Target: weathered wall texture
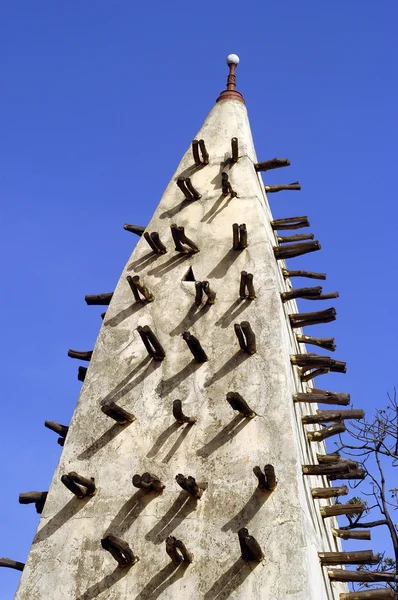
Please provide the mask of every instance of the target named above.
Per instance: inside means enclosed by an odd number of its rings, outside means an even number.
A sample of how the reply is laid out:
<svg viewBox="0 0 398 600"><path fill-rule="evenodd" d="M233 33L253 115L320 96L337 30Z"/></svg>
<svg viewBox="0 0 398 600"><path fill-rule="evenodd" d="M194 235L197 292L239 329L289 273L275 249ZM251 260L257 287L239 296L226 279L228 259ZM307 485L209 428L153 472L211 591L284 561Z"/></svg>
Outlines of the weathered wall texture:
<svg viewBox="0 0 398 600"><path fill-rule="evenodd" d="M338 597L337 585L334 594L319 564L317 552L340 549L330 530L330 519L323 522L319 514L319 501L312 501L309 480L303 481L301 464L316 463L315 453L325 449L319 444L307 445L301 424L301 414L315 412L314 406L293 406L292 393L303 391L288 356L299 351L287 320L287 313L297 310L294 301L282 306L279 294L286 286L272 250L276 238L269 224L271 216L261 182L252 165L256 160L246 110L242 103L228 99L215 105L197 137L205 139L211 163L203 168L194 168L190 149L186 152L149 225L148 231L158 231L169 252L165 255L154 255L142 237L124 269L103 323L50 492L16 596L17 600L67 600L172 598L306 600L330 600ZM124 538L141 559L129 570L118 569L112 557L101 548L100 540L107 531ZM78 500L59 482L62 474L72 470L96 479L97 494L89 500ZM240 558L237 530L245 525L261 544L266 559L260 564L245 564ZM165 552L165 538L172 533L184 541L195 557L188 569L174 567ZM191 265L197 281L208 279L218 295L214 306L197 308L194 304L194 283L181 281ZM231 152L231 137L238 137L241 160L228 171L237 199L221 196L221 164ZM135 328L150 324L166 351L166 359L161 363L150 360ZM240 352L233 324L248 319L257 337L258 353L250 357ZM132 475L148 471L158 474L166 485L163 494L146 496L132 486ZM201 248L197 255L181 255L175 252L169 224L185 225L186 232ZM125 428L114 423L98 409L104 400L113 400L136 415L137 420ZM280 483L272 494L259 493L252 467L272 463ZM177 472L208 482L208 489L198 503L188 498L175 482ZM125 277L139 273L155 296L155 302L145 305L135 304ZM227 391L239 391L258 415L253 420L239 419L225 400ZM187 329L199 338L210 359L206 364L196 364L180 334ZM174 180L180 175L189 175L203 197L197 202L186 203ZM253 272L257 298L253 303L239 300L240 271ZM247 223L249 247L241 252L232 251L232 223ZM177 426L172 415L172 401L180 397L185 413L199 418L194 426ZM311 477L311 487L326 483Z"/></svg>

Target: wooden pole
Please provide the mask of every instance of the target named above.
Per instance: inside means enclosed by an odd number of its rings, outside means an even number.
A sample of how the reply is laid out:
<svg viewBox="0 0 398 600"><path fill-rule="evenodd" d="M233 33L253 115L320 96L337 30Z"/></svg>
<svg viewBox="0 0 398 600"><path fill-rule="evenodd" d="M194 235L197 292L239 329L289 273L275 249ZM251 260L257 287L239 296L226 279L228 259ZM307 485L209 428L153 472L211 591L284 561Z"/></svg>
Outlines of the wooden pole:
<svg viewBox="0 0 398 600"><path fill-rule="evenodd" d="M374 565L378 564L380 560L379 555L375 555L371 550L362 550L364 551L342 552L319 552L318 555L322 566L334 565L349 564L367 564Z"/></svg>
<svg viewBox="0 0 398 600"><path fill-rule="evenodd" d="M326 280L326 275L325 273L321 273L313 272L302 270L294 270L282 269L282 273L285 278L297 277L301 277L313 279Z"/></svg>

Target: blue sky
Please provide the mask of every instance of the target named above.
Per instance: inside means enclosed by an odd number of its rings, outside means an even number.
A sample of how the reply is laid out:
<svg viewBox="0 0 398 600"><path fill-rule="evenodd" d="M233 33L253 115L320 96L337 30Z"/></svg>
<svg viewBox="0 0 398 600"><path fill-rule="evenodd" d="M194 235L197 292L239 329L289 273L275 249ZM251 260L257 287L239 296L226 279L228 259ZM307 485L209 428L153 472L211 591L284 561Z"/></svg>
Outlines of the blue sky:
<svg viewBox="0 0 398 600"><path fill-rule="evenodd" d="M270 200L275 218L306 213L323 251L290 262L291 268L306 268L328 272L325 291L339 290L337 322L307 330L308 335L336 336L336 358L348 362L348 374L324 376L318 386L351 393L354 404L372 413L396 384L397 206L396 196L397 82L396 76L398 3L390 0L320 3L313 0L276 2L135 3L127 0L51 2L22 0L3 4L0 24L1 96L0 188L2 213L2 372L3 404L0 432L2 494L0 498L0 555L25 561L39 519L32 507L18 505L18 492L47 489L60 454L55 435L42 427L45 418L68 424L81 387L76 377L78 363L66 357L68 348L92 349L100 326L100 307L86 307L83 295L112 290L136 240L121 228L126 221L146 225L178 163L226 82L225 56L231 52L239 53L238 88L245 95L259 160L286 155L292 162L290 169L267 175L269 182L301 180L302 192L277 194ZM19 577L17 571L0 570L0 600L13 599Z"/></svg>

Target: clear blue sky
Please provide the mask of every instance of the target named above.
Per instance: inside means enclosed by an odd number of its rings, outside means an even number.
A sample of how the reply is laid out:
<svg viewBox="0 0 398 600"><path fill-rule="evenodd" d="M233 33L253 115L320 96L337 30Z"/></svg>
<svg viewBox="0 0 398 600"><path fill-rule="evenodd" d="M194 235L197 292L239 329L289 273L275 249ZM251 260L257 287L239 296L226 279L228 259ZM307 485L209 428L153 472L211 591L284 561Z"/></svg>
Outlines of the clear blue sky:
<svg viewBox="0 0 398 600"><path fill-rule="evenodd" d="M354 405L371 411L398 382L396 365L397 225L396 175L397 153L397 2L286 0L282 2L136 2L125 0L92 0L63 2L22 0L2 3L0 33L2 94L1 99L0 189L2 205L2 376L3 404L0 427L1 478L0 555L25 561L39 519L32 506L19 506L18 492L47 489L60 454L55 435L42 426L45 419L68 423L79 394L78 362L67 358L67 348L92 349L100 326L100 307L86 307L84 294L111 291L137 239L122 229L124 222L146 224L175 168L226 82L225 54L239 53L238 88L245 96L259 159L288 156L293 166L266 177L269 182L301 180L301 193L282 193L270 198L275 217L307 214L323 251L291 261L290 266L328 272L325 291L339 290L337 322L306 330L308 334L337 337L336 359L348 360L348 375L335 374L318 379L319 387L351 392ZM17 571L0 570L0 600L13 599L19 577ZM303 301L300 308L314 310L314 304Z"/></svg>

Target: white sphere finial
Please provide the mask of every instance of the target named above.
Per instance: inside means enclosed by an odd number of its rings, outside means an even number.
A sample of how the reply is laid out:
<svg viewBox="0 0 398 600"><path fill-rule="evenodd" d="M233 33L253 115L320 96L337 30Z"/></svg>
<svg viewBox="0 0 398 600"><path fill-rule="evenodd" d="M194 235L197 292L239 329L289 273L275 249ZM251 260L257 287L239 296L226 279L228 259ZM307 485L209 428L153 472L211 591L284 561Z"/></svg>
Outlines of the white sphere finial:
<svg viewBox="0 0 398 600"><path fill-rule="evenodd" d="M240 60L237 54L229 54L227 57L226 61L228 65L233 64L238 65Z"/></svg>

